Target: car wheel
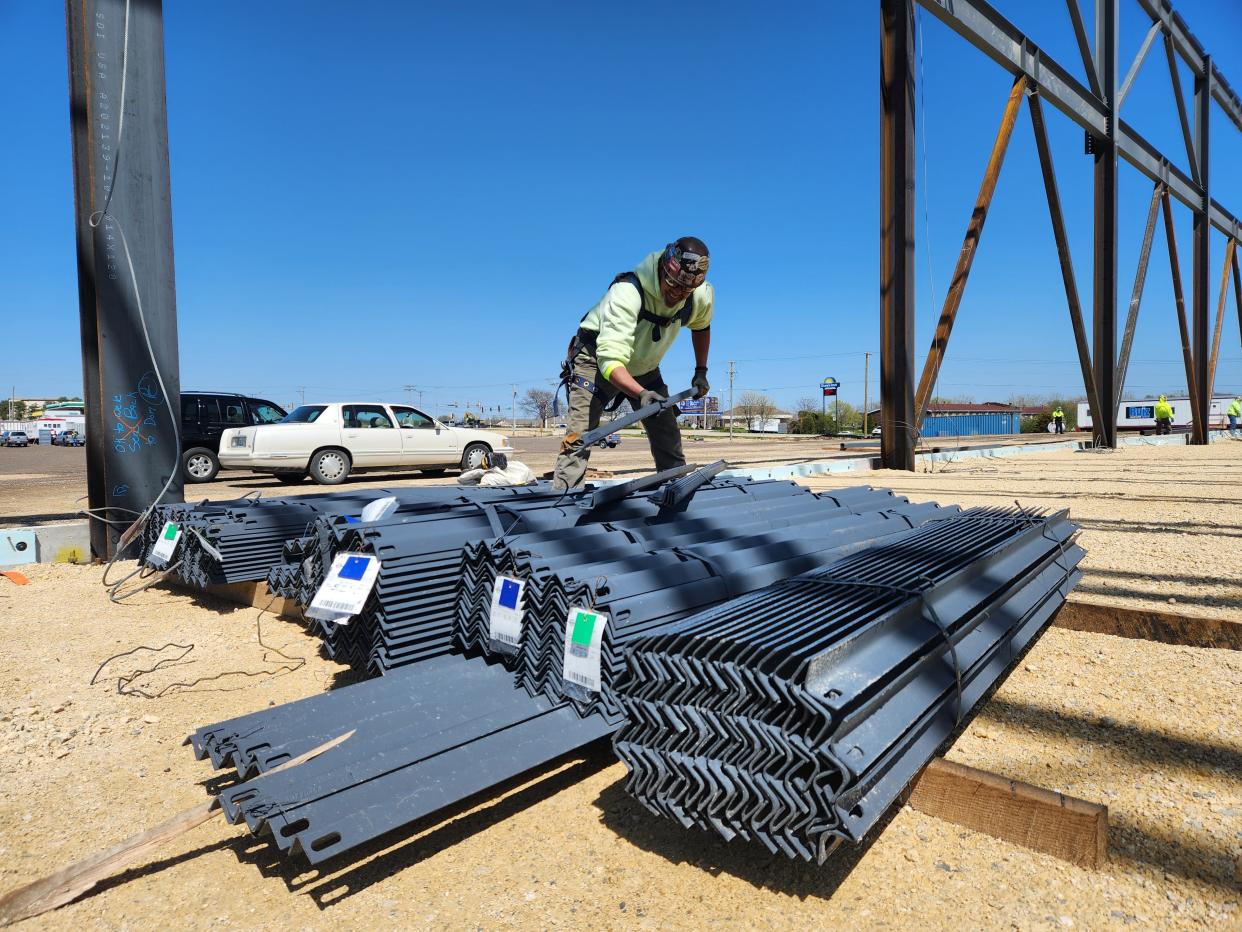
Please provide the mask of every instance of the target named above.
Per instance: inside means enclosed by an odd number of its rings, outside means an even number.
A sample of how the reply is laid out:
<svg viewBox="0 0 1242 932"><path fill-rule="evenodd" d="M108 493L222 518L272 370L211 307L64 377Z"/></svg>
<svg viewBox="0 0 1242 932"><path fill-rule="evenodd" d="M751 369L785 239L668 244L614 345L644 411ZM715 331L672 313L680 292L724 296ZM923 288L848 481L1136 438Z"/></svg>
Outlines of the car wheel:
<svg viewBox="0 0 1242 932"><path fill-rule="evenodd" d="M201 483L210 481L215 478L219 470L219 463L214 453L208 449L201 448L192 448L183 455L183 461L186 478L190 483Z"/></svg>
<svg viewBox="0 0 1242 932"><path fill-rule="evenodd" d="M311 477L319 484L333 485L343 483L349 474L352 465L350 458L346 452L339 449L329 448L317 452L311 459L308 470Z"/></svg>
<svg viewBox="0 0 1242 932"><path fill-rule="evenodd" d="M290 485L301 483L307 476L307 472L281 472L273 474L277 481L283 484Z"/></svg>
<svg viewBox="0 0 1242 932"><path fill-rule="evenodd" d="M464 451L461 465L463 470L470 470L480 468L483 458L486 453L490 452L490 448L487 444L476 442L468 445Z"/></svg>

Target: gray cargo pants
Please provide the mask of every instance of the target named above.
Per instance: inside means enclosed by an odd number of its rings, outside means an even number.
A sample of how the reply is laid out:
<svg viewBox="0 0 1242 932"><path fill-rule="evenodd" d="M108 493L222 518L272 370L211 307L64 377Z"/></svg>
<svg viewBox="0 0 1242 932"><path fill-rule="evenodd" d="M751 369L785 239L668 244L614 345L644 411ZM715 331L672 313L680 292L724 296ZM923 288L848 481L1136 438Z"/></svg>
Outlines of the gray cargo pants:
<svg viewBox="0 0 1242 932"><path fill-rule="evenodd" d="M589 350L580 349L573 359L573 374L595 384L598 392L593 394L583 387L571 384L569 388L569 409L566 432L554 470L553 483L555 487L570 489L578 487L584 483L590 451L574 456L569 453L581 449L581 436L599 426L603 408L616 396L616 390L599 372L596 358ZM657 472L685 464L677 417L673 409L666 410L643 421ZM668 388L658 369L634 378L644 388L668 395ZM639 404L630 398L631 407L636 410Z"/></svg>

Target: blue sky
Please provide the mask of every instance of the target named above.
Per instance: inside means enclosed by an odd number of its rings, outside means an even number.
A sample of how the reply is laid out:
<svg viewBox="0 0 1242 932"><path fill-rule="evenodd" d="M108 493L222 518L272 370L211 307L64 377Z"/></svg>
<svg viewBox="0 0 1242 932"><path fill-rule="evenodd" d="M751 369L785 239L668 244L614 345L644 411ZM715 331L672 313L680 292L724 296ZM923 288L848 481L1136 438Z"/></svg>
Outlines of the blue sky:
<svg viewBox="0 0 1242 932"><path fill-rule="evenodd" d="M711 246L718 303L710 374L715 389L726 389L728 359L738 360L735 390L765 389L784 405L811 394L823 375L840 379L845 400L862 402L863 351L878 351L878 2L722 2L695 9L650 3L220 3L164 4L176 272L183 387L253 392L281 403L352 396L402 400L413 383L438 413L451 401L509 406L509 386L547 386L576 322L615 276L676 235L697 234ZM4 343L1 395L76 394L81 386L63 6L49 0L11 0L0 5L0 71L6 87L6 223L0 225ZM941 393L985 400L1020 394L1082 391L1029 120L1019 119L940 381ZM933 328L1012 79L939 22L923 12L918 225L919 365ZM1175 391L1184 385L1163 229L1158 227L1128 383L1132 393ZM1082 298L1091 304L1091 166L1078 129L1049 107L1050 130ZM1180 165L1185 158L1162 50L1155 46L1125 104L1124 118ZM1242 88L1242 6L1234 0L1177 0L1176 5L1235 88ZM1008 1L997 6L1063 64L1082 73L1064 4ZM1242 211L1242 135L1213 107L1213 195L1236 214ZM1122 165L1120 292L1128 300L1151 185ZM1229 300L1217 392L1242 390L1238 318ZM1149 23L1135 2L1122 0L1123 74ZM675 388L689 383L693 362L687 338L666 356L665 376ZM1188 297L1192 218L1179 204L1175 212ZM1211 278L1215 290L1225 243L1214 234ZM871 399L878 393L878 358L872 355Z"/></svg>

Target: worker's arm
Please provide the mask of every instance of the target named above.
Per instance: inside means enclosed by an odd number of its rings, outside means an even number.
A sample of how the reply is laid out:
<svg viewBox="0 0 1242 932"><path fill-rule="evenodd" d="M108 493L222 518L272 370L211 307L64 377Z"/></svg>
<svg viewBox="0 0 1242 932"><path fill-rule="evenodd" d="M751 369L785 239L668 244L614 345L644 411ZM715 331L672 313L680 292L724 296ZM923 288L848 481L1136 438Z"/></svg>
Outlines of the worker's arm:
<svg viewBox="0 0 1242 932"><path fill-rule="evenodd" d="M692 341L696 363L696 367L706 369L708 366L708 358L710 342L710 325L700 330L692 331Z"/></svg>
<svg viewBox="0 0 1242 932"><path fill-rule="evenodd" d="M629 373L626 367L618 363L613 365L611 372L607 377L612 384L623 393L632 398L637 398L644 389Z"/></svg>
<svg viewBox="0 0 1242 932"><path fill-rule="evenodd" d="M599 329L596 348L596 354L601 375L627 394L635 397L642 390L625 369L633 356L635 336L641 304L641 299L636 289L627 282L617 282L610 287L599 307Z"/></svg>

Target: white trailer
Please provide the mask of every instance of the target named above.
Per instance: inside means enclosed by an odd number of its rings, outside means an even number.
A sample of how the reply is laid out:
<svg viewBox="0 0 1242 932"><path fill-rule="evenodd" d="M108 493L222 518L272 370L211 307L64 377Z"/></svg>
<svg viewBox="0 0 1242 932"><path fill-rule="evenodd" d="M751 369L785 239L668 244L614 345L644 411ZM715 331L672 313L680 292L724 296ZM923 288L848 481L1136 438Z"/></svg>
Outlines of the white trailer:
<svg viewBox="0 0 1242 932"><path fill-rule="evenodd" d="M1154 410L1157 398L1122 401L1118 407L1116 427L1120 430L1135 430L1156 429ZM1191 404L1188 396L1167 397L1173 411L1172 427L1190 429L1192 422ZM1233 398L1226 396L1212 398L1209 413L1209 429L1223 429L1227 424L1225 412ZM1081 401L1078 405L1077 430L1090 431L1093 426L1088 405Z"/></svg>

